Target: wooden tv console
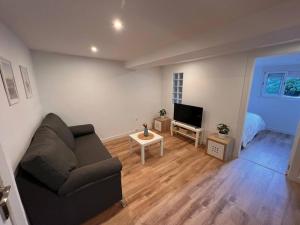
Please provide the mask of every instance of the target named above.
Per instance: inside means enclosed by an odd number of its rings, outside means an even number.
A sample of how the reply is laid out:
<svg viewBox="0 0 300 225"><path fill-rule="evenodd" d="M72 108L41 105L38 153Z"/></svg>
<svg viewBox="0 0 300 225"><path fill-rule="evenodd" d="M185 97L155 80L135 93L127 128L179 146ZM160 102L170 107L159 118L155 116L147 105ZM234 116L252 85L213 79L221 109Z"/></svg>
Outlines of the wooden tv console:
<svg viewBox="0 0 300 225"><path fill-rule="evenodd" d="M204 130L203 128L199 128L186 124L175 121L173 121L172 120L170 130L171 128L171 135L177 134L182 135L191 139L195 140L195 148L197 148L199 144L199 142L202 143Z"/></svg>

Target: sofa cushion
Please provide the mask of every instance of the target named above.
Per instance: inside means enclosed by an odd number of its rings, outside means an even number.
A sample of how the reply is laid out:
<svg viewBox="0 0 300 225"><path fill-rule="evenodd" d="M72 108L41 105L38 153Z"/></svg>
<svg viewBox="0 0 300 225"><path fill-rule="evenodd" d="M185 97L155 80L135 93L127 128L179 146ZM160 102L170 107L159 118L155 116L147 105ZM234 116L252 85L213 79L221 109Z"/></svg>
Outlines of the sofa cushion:
<svg viewBox="0 0 300 225"><path fill-rule="evenodd" d="M96 134L95 133L93 134L87 135L79 137L75 139L76 146L74 152L78 161L79 165L77 166L79 167L94 163L99 161L104 160L111 158L111 156L109 152L108 152L103 144Z"/></svg>
<svg viewBox="0 0 300 225"><path fill-rule="evenodd" d="M53 113L49 113L44 119L42 122L41 126L49 127L51 129L63 140L66 145L72 149L76 148L75 147L75 143L73 135L71 131L68 127L60 117Z"/></svg>
<svg viewBox="0 0 300 225"><path fill-rule="evenodd" d="M46 127L40 127L37 131L32 142L29 147L22 160L21 161L21 167L41 182L43 183L51 189L57 191L69 176L70 171L77 167L77 160L72 150L59 138L55 132L50 129Z"/></svg>
<svg viewBox="0 0 300 225"><path fill-rule="evenodd" d="M66 181L61 187L58 192L61 195L71 194L74 190L75 191L99 181L120 172L122 169L122 165L118 158L114 157L116 158L111 158L94 163L76 169L71 172L69 177Z"/></svg>

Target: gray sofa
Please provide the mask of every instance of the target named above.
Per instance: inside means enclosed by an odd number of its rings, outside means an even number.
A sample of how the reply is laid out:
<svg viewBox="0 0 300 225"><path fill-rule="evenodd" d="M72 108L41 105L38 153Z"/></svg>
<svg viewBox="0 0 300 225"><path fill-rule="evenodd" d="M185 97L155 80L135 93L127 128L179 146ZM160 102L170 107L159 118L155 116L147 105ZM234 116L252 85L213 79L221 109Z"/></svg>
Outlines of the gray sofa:
<svg viewBox="0 0 300 225"><path fill-rule="evenodd" d="M96 134L92 125L84 125L69 127L55 114L51 113L46 116L37 130L28 149L20 163L18 171L16 175L16 180L22 201L28 217L29 221L32 225L78 225L109 207L115 203L122 200L121 175L122 166L118 158L113 158L102 143Z"/></svg>

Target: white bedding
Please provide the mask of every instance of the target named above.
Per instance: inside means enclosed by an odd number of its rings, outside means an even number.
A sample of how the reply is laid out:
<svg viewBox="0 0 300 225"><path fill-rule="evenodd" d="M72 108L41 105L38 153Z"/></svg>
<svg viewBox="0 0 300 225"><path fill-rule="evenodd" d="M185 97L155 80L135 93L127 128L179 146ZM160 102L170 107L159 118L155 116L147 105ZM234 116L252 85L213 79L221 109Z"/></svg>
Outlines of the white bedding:
<svg viewBox="0 0 300 225"><path fill-rule="evenodd" d="M266 129L266 124L262 117L258 115L253 113L247 112L245 122L243 133L242 142L242 146L244 147L254 138L257 133L265 129Z"/></svg>

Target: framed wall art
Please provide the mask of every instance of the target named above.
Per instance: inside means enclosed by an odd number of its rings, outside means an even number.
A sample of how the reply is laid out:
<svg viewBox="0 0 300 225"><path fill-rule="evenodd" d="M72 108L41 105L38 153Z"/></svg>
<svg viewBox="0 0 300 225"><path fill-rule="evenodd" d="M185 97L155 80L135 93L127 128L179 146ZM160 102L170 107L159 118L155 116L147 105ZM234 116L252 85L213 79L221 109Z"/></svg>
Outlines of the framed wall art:
<svg viewBox="0 0 300 225"><path fill-rule="evenodd" d="M18 92L12 67L11 62L3 58L0 58L0 71L2 80L6 93L8 100L10 106L15 104L18 103L19 99L19 97Z"/></svg>
<svg viewBox="0 0 300 225"><path fill-rule="evenodd" d="M26 95L27 98L31 98L32 96L32 91L29 77L28 70L27 68L21 65L19 67L23 82Z"/></svg>

